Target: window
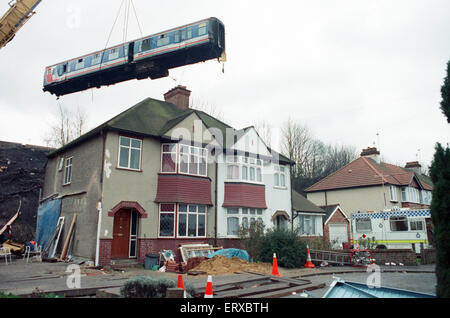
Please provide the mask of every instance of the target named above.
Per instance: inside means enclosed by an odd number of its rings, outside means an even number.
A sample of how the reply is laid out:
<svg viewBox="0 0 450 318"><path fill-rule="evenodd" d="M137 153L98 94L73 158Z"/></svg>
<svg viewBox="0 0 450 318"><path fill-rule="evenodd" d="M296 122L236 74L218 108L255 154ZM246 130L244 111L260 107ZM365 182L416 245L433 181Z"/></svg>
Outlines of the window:
<svg viewBox="0 0 450 318"><path fill-rule="evenodd" d="M420 203L421 203L420 193L419 189L412 187L403 187L401 190L402 200L403 202Z"/></svg>
<svg viewBox="0 0 450 318"><path fill-rule="evenodd" d="M227 179L230 180L243 181L258 182L262 183L262 162L260 159L256 160L253 158L241 156L227 156L226 159L227 163L232 163L227 165Z"/></svg>
<svg viewBox="0 0 450 318"><path fill-rule="evenodd" d="M237 165L228 165L227 168L227 179L230 180L238 180L239 178L239 166Z"/></svg>
<svg viewBox="0 0 450 318"><path fill-rule="evenodd" d="M144 39L141 43L141 51L149 50L150 48L150 39Z"/></svg>
<svg viewBox="0 0 450 318"><path fill-rule="evenodd" d="M198 35L200 36L206 34L206 23L202 23L198 25Z"/></svg>
<svg viewBox="0 0 450 318"><path fill-rule="evenodd" d="M202 205L196 205L178 204L178 237L206 237L206 206Z"/></svg>
<svg viewBox="0 0 450 318"><path fill-rule="evenodd" d="M420 220L411 220L410 223L410 230L413 231L423 231L424 227L423 226L423 222Z"/></svg>
<svg viewBox="0 0 450 318"><path fill-rule="evenodd" d="M180 145L180 170L179 168L180 173L195 175L203 176L207 176L207 149L205 148L193 147L195 146Z"/></svg>
<svg viewBox="0 0 450 318"><path fill-rule="evenodd" d="M91 65L96 65L96 64L100 63L101 55L100 53L95 53L97 54L94 54L91 61Z"/></svg>
<svg viewBox="0 0 450 318"><path fill-rule="evenodd" d="M130 240L129 257L136 257L137 234L137 226L138 218L136 210L132 210L131 215L130 234Z"/></svg>
<svg viewBox="0 0 450 318"><path fill-rule="evenodd" d="M274 186L277 187L285 188L287 187L286 182L286 168L283 166L275 165L274 182Z"/></svg>
<svg viewBox="0 0 450 318"><path fill-rule="evenodd" d="M180 41L181 31L176 31L174 34L174 43L179 43Z"/></svg>
<svg viewBox="0 0 450 318"><path fill-rule="evenodd" d="M58 167L58 171L62 171L64 164L64 158L60 158L60 159Z"/></svg>
<svg viewBox="0 0 450 318"><path fill-rule="evenodd" d="M192 27L188 27L187 30L187 39L193 38L192 37Z"/></svg>
<svg viewBox="0 0 450 318"><path fill-rule="evenodd" d="M397 202L397 188L394 186L392 184L389 188L390 192L390 201Z"/></svg>
<svg viewBox="0 0 450 318"><path fill-rule="evenodd" d="M159 236L162 237L174 237L174 231L175 209L175 204L160 204L160 221Z"/></svg>
<svg viewBox="0 0 450 318"><path fill-rule="evenodd" d="M72 171L72 161L73 157L71 157L66 159L64 177L64 185L69 184L71 183Z"/></svg>
<svg viewBox="0 0 450 318"><path fill-rule="evenodd" d="M425 204L430 205L432 200L432 193L431 191L423 190L421 191L422 197L422 203Z"/></svg>
<svg viewBox="0 0 450 318"><path fill-rule="evenodd" d="M162 151L161 168L161 172L170 173L176 173L177 157L177 144L162 144Z"/></svg>
<svg viewBox="0 0 450 318"><path fill-rule="evenodd" d="M391 231L408 231L408 222L406 216L400 216L398 217L391 217L389 218L390 222L390 227Z"/></svg>
<svg viewBox="0 0 450 318"><path fill-rule="evenodd" d="M255 223L256 221L263 222L263 209L257 208L259 209L244 207L239 208L227 208L227 235L234 236L238 235L238 231L240 226L247 228L251 224ZM254 217L258 215L261 217Z"/></svg>
<svg viewBox="0 0 450 318"><path fill-rule="evenodd" d="M359 218L355 220L356 227L356 231L359 232L368 232L372 231L371 220L370 218Z"/></svg>
<svg viewBox="0 0 450 318"><path fill-rule="evenodd" d="M85 62L86 61L82 58L80 59L78 59L75 63L75 70L78 70L84 68Z"/></svg>
<svg viewBox="0 0 450 318"><path fill-rule="evenodd" d="M128 137L120 136L119 141L119 168L122 168L134 170L140 170L141 150L142 140Z"/></svg>
<svg viewBox="0 0 450 318"><path fill-rule="evenodd" d="M114 48L109 51L109 55L108 59L110 60L117 59L119 56L119 50L118 48Z"/></svg>
<svg viewBox="0 0 450 318"><path fill-rule="evenodd" d="M169 35L167 34L162 34L158 36L157 41L157 47L165 46L165 45L169 44L170 40Z"/></svg>
<svg viewBox="0 0 450 318"><path fill-rule="evenodd" d="M316 216L308 215L299 215L299 235L317 235L316 230Z"/></svg>

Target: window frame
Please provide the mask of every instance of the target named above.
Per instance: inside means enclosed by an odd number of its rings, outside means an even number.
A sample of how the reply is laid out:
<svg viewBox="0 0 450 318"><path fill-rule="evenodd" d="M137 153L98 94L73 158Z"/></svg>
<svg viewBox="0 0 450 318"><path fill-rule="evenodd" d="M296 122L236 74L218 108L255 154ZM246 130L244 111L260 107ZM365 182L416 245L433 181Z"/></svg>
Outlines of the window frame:
<svg viewBox="0 0 450 318"><path fill-rule="evenodd" d="M263 160L248 156L236 155L226 155L225 161L226 165L226 176L225 180L228 182L241 182L255 184L264 184L263 175L263 168L262 161ZM235 173L233 173L233 177L231 179L229 172L230 167L237 167L237 178L234 177Z"/></svg>
<svg viewBox="0 0 450 318"><path fill-rule="evenodd" d="M393 202L398 202L397 193L397 187L396 187L392 185L391 184L389 188L390 194L390 201Z"/></svg>
<svg viewBox="0 0 450 318"><path fill-rule="evenodd" d="M281 165L275 164L274 167L274 188L281 189L285 190L288 189L288 185L287 179L288 181L286 167Z"/></svg>
<svg viewBox="0 0 450 318"><path fill-rule="evenodd" d="M372 232L372 222L371 218L365 217L367 218L356 218L355 221L355 231L359 233L363 233ZM358 226L358 222L361 223L363 221L368 221L370 225L371 226L367 229L360 229Z"/></svg>
<svg viewBox="0 0 450 318"><path fill-rule="evenodd" d="M319 236L319 230L317 226L316 225L316 221L319 216L315 215L302 214L298 216L299 218L298 236ZM309 233L307 233L305 229L306 227L306 221L310 222L309 223L309 228L313 230Z"/></svg>
<svg viewBox="0 0 450 318"><path fill-rule="evenodd" d="M238 231L245 222L248 227L253 223L251 222L260 221L264 223L264 209L260 208L240 207L230 207L226 209L225 213L226 217L226 236L233 238L238 237L238 233L234 234L230 234L229 227L228 219L238 219Z"/></svg>
<svg viewBox="0 0 450 318"><path fill-rule="evenodd" d="M159 204L158 225L158 237L161 238L174 238L176 237L177 225L176 227L177 217L177 210L178 204L174 203L161 203ZM161 235L161 214L169 214L173 215L172 234L173 235ZM162 205L173 205L173 211L161 211Z"/></svg>
<svg viewBox="0 0 450 318"><path fill-rule="evenodd" d="M176 238L188 238L190 239L195 238L206 238L207 232L207 216L208 208L206 205L198 204L189 204L177 203L176 206L177 211L176 216ZM196 234L193 236L189 235L189 215L195 215ZM186 216L186 227L185 231L186 235L180 235L180 219L182 214ZM199 222L200 216L204 216L204 235L199 235ZM186 211L180 211L180 205L186 205ZM201 206L205 207L203 213L199 212L199 208ZM191 211L190 208L195 207L197 211Z"/></svg>
<svg viewBox="0 0 450 318"><path fill-rule="evenodd" d="M208 149L189 145L183 144L180 143L178 149L179 154L178 155L178 160L179 164L178 167L179 174L188 175L192 176L207 177L208 175ZM187 172L183 172L181 168L181 154L182 156L181 149L183 147L187 147L188 149L187 155L188 159L187 166ZM198 158L198 162L196 163L197 167L197 173L191 173L190 168L191 170L191 159L192 155L196 156ZM204 159L205 170L205 174L200 174L200 170L201 160ZM197 152L197 154L191 152L194 148Z"/></svg>
<svg viewBox="0 0 450 318"><path fill-rule="evenodd" d="M409 223L408 219L406 215L402 215L398 216L390 216L389 219L389 227L391 232L404 232L409 231ZM404 229L393 229L393 223L397 224L401 222L403 222L403 228ZM406 229L404 226L404 225L406 225Z"/></svg>
<svg viewBox="0 0 450 318"><path fill-rule="evenodd" d="M161 156L160 173L167 174L177 174L179 169L179 158L178 154L179 150L179 145L174 143L162 143L161 146ZM164 160L163 162L164 154L175 154L175 167L174 171L163 171L163 166ZM171 151L164 151L164 146L169 146L169 148L172 146L174 146L175 150L175 152Z"/></svg>
<svg viewBox="0 0 450 318"><path fill-rule="evenodd" d="M67 157L64 162L64 174L63 185L67 185L71 184L72 179L73 161L73 156L69 157ZM70 164L68 164L68 162L70 159Z"/></svg>
<svg viewBox="0 0 450 318"><path fill-rule="evenodd" d="M119 147L117 164L116 168L118 169L141 172L142 170L142 165L143 145L143 139L135 137L133 137L125 135L119 135ZM124 147L124 148L128 146L125 146L121 145L121 138L126 138L130 139L130 146L128 147L129 151L128 156L128 167L122 166L121 167L120 162L121 148ZM139 151L140 151L139 156L139 166L136 170L136 168L131 168L131 150L134 149L139 149L135 147L132 147L132 140L137 140L140 142L140 146Z"/></svg>

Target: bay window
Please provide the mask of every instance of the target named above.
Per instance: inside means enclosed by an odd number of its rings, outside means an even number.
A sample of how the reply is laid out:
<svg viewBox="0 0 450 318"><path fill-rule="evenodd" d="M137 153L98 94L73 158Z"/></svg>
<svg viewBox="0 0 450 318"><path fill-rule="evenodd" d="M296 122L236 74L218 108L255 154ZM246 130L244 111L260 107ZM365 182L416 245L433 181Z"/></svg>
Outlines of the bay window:
<svg viewBox="0 0 450 318"><path fill-rule="evenodd" d="M201 176L207 176L207 149L198 147L180 144L162 144L161 155L161 172L166 173L176 173Z"/></svg>
<svg viewBox="0 0 450 318"><path fill-rule="evenodd" d="M207 209L205 205L181 204L168 203L166 204L160 204L159 221L160 219L159 230L159 237L204 237L206 236L206 215ZM176 223L176 236L175 233L175 219Z"/></svg>
<svg viewBox="0 0 450 318"><path fill-rule="evenodd" d="M237 236L240 226L244 228L248 228L252 224L256 222L263 222L263 209L257 208L259 209L244 207L239 207L241 208L235 207L237 208L228 208L226 214L227 212L227 236Z"/></svg>
<svg viewBox="0 0 450 318"><path fill-rule="evenodd" d="M226 156L227 168L227 180L244 181L255 183L262 183L262 160L243 156Z"/></svg>

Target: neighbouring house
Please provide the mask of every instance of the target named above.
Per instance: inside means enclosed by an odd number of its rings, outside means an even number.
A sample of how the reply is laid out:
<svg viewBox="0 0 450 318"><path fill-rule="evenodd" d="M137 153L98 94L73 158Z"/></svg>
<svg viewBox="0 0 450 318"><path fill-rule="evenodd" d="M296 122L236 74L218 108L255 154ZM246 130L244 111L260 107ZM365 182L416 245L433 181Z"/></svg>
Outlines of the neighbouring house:
<svg viewBox="0 0 450 318"><path fill-rule="evenodd" d="M298 232L300 238L309 241L315 241L320 242L324 237L324 231L323 224L326 213L321 207L319 207L296 191L292 191L292 203L294 214L294 218L293 225L294 229Z"/></svg>
<svg viewBox="0 0 450 318"><path fill-rule="evenodd" d="M178 246L186 244L207 243L227 247L236 246L236 229L258 219L263 220L268 227L274 226L277 216L291 213L290 205L289 160L265 146L253 126L238 131L202 111L189 108L190 91L183 86L178 86L164 94L164 101L148 98L144 100L66 145L49 154L45 175L42 205L53 200L61 200L59 215L66 218L63 233L66 233L75 213L77 217L74 235L72 241L72 255L96 260L99 265L108 265L120 260L131 260L143 262L146 254L155 254L164 249L171 249L179 256Z"/></svg>
<svg viewBox="0 0 450 318"><path fill-rule="evenodd" d="M351 225L350 221L347 216L338 204L333 204L335 205L321 206L321 207L326 213L323 226L324 228L324 237L326 241L330 242L331 247L337 249L342 249L343 247L342 243L350 242L351 236Z"/></svg>
<svg viewBox="0 0 450 318"><path fill-rule="evenodd" d="M36 226L36 213L39 201L40 190L44 182L44 173L47 160L47 153L54 149L42 146L23 144L14 142L0 141L0 228L9 221L16 212L20 206L20 216L16 219L12 225L12 239L17 242L23 243L34 239ZM0 244L4 241L0 237ZM7 239L5 232L4 239Z"/></svg>
<svg viewBox="0 0 450 318"><path fill-rule="evenodd" d="M339 204L341 209L346 212L348 217L357 212L378 211L395 208L430 208L433 186L429 177L421 173L419 162L408 162L404 168L380 161L380 153L374 146L362 150L360 157L306 189L307 198L319 206Z"/></svg>
<svg viewBox="0 0 450 318"><path fill-rule="evenodd" d="M217 236L222 244L224 238L231 239L238 239L238 231L241 226L246 227L254 221L262 221L268 229L273 226L280 227L286 227L290 220L291 209L290 190L289 160L267 147L253 126L236 131L235 141L230 141L231 147L218 158L217 191L217 205L218 213Z"/></svg>

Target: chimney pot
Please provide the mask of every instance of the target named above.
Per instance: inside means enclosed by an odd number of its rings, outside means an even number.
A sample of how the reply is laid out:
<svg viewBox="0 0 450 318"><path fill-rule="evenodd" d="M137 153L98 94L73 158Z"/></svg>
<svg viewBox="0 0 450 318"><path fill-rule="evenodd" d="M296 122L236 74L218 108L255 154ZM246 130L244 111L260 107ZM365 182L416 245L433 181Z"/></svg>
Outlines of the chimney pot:
<svg viewBox="0 0 450 318"><path fill-rule="evenodd" d="M191 91L190 91L185 87L187 86L178 85L170 90L166 93L164 94L164 98L166 102L174 104L178 109L184 110L188 110L189 108L189 99Z"/></svg>
<svg viewBox="0 0 450 318"><path fill-rule="evenodd" d="M363 156L366 157L371 158L377 162L378 163L380 163L380 153L377 149L376 147L369 147L367 148L362 150L361 154L360 155L362 158Z"/></svg>

